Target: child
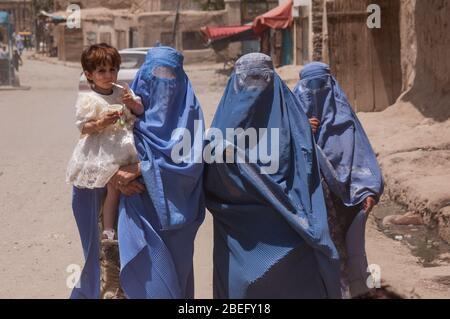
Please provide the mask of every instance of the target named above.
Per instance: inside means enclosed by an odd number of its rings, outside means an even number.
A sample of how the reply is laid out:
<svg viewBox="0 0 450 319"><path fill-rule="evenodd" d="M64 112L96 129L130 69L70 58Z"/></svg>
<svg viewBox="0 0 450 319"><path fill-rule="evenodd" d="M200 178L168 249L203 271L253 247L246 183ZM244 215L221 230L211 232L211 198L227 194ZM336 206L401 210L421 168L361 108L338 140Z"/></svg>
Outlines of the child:
<svg viewBox="0 0 450 319"><path fill-rule="evenodd" d="M102 239L111 240L115 238L114 226L118 208L120 192L109 182L121 166L138 162L137 153L135 148L132 129L136 116L143 114L144 110L141 100L127 86L123 90L116 87L112 84L116 82L122 58L116 49L103 43L91 46L82 53L81 61L84 72L90 84L92 90L86 93L79 93L78 99L76 103L76 124L81 132L81 136L75 148L67 170L67 181L76 187L90 189L107 187L107 192L103 208L103 228ZM125 104L121 109L117 109L117 104Z"/></svg>

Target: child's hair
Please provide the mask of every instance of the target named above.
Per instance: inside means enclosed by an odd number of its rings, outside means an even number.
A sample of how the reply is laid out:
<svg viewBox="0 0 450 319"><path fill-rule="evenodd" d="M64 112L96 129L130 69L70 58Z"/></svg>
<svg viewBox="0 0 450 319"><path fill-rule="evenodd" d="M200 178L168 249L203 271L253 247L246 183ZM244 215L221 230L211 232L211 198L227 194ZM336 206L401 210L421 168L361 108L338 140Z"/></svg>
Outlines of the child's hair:
<svg viewBox="0 0 450 319"><path fill-rule="evenodd" d="M117 49L105 43L101 43L92 45L83 51L81 58L81 62L83 70L91 73L95 71L97 67L107 64L110 64L119 70L121 62L121 57ZM93 82L92 81L88 79L89 82Z"/></svg>

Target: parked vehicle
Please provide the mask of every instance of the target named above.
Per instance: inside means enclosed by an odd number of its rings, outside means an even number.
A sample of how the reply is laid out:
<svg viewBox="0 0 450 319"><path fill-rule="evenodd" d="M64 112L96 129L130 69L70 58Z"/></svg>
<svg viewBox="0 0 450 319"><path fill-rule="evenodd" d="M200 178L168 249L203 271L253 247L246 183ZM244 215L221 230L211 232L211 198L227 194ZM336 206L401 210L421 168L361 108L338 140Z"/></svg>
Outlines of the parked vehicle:
<svg viewBox="0 0 450 319"><path fill-rule="evenodd" d="M121 51L125 52L130 51L142 51L146 52L152 47L133 47L135 48L130 48L122 49Z"/></svg>

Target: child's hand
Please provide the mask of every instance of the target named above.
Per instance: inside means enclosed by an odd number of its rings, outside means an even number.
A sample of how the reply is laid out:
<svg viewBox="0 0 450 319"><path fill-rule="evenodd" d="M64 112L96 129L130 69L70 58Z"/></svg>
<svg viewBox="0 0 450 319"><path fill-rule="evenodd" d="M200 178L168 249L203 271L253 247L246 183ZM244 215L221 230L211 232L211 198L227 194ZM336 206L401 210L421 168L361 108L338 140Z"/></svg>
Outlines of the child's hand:
<svg viewBox="0 0 450 319"><path fill-rule="evenodd" d="M134 115L139 116L143 114L144 112L144 107L139 98L137 100L129 88L127 84L125 84L124 87L122 98L122 102Z"/></svg>
<svg viewBox="0 0 450 319"><path fill-rule="evenodd" d="M135 105L136 102L127 84L125 84L122 96L122 102L127 108L132 109Z"/></svg>
<svg viewBox="0 0 450 319"><path fill-rule="evenodd" d="M317 118L313 117L309 119L310 124L313 132L315 134L317 131L320 125L320 121Z"/></svg>
<svg viewBox="0 0 450 319"><path fill-rule="evenodd" d="M105 128L110 125L116 123L116 122L120 117L120 116L119 112L113 111L115 112L109 112L102 117L102 118L98 120L98 124L101 129Z"/></svg>

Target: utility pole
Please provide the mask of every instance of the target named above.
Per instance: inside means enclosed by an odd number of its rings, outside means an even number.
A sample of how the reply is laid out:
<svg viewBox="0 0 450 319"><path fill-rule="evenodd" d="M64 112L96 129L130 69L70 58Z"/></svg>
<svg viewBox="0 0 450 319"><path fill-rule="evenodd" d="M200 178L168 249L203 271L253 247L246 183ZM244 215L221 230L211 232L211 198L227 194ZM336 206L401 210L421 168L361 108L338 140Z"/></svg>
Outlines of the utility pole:
<svg viewBox="0 0 450 319"><path fill-rule="evenodd" d="M37 33L38 28L37 23L37 0L32 0L32 18L33 24L32 22L33 28L33 32L35 43L35 52L37 53L39 49L39 43Z"/></svg>
<svg viewBox="0 0 450 319"><path fill-rule="evenodd" d="M177 48L176 41L176 37L178 25L179 19L179 14L181 2L181 0L178 0L176 10L175 18L173 27L172 38L172 44L174 48Z"/></svg>

